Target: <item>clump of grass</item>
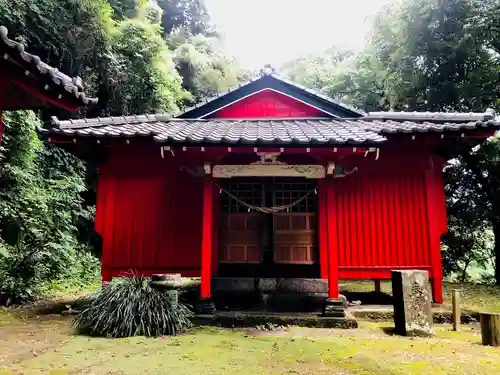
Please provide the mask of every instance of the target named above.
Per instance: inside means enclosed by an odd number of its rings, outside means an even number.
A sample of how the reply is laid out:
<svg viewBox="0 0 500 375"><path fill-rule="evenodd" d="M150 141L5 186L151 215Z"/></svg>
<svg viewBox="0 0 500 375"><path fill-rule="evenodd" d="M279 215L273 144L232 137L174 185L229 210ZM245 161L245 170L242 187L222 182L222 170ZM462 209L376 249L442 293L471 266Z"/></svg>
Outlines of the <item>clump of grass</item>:
<svg viewBox="0 0 500 375"><path fill-rule="evenodd" d="M135 275L118 279L91 296L87 305L75 318L73 322L79 333L95 336L110 337L147 336L156 337L166 335L176 335L184 331L192 326L191 321L192 313L190 309L173 297L171 292L160 291L151 287L147 278L142 276Z"/></svg>

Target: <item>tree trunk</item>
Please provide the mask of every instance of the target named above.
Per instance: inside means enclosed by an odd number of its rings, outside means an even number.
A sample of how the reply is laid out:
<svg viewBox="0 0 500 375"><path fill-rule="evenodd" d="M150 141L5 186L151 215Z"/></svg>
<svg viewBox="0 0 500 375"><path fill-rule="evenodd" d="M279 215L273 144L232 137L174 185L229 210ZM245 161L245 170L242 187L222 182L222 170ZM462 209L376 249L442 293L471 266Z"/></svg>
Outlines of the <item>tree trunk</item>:
<svg viewBox="0 0 500 375"><path fill-rule="evenodd" d="M498 220L492 220L493 231L494 237L494 259L495 257L494 266L494 270L495 280L497 285L500 285L500 221Z"/></svg>
<svg viewBox="0 0 500 375"><path fill-rule="evenodd" d="M472 259L468 258L465 263L464 267L463 267L460 279L460 283L464 284L466 280L468 275L467 272L467 270L470 264L471 260Z"/></svg>

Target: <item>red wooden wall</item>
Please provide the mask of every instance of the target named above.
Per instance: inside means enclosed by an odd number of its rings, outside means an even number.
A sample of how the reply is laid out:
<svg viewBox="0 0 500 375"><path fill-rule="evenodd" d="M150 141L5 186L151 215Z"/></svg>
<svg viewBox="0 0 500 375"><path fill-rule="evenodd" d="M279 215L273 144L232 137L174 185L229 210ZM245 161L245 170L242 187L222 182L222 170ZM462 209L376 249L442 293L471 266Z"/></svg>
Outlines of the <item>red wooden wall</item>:
<svg viewBox="0 0 500 375"><path fill-rule="evenodd" d="M178 167L168 163L158 156L152 160L140 159L141 164L122 156L121 163L111 161L99 169L99 180L97 196L96 230L103 238L102 276L105 281L133 269L138 272L148 275L152 273L166 272L181 273L185 276L199 276L201 250L201 218L202 180L180 171Z"/></svg>
<svg viewBox="0 0 500 375"><path fill-rule="evenodd" d="M385 172L379 169L361 170L345 178L335 179L331 185L334 197L333 207L328 214L336 216L336 228L328 227L328 235L334 237L334 250L338 258L339 274L340 278L389 278L391 269L415 268L429 270L432 274L432 268L436 261L434 251L436 251L433 241L439 243L440 236L446 229L444 206L444 200L431 195L435 191L443 190L436 173L431 173L432 178L429 182L429 175L422 165L416 168L388 168ZM428 197L432 201L429 206Z"/></svg>
<svg viewBox="0 0 500 375"><path fill-rule="evenodd" d="M320 261L326 263L328 246L332 246L339 268L339 278L369 279L390 277L390 270L396 268L419 268L429 270L432 276L441 277L440 235L446 231L446 218L441 165L424 153L410 158L397 157L397 152L390 153L383 150L379 161L369 160L360 165L358 172L322 184L332 191L333 202L325 208L324 188L320 188L319 195L321 222L328 213L328 227L319 227ZM160 272L179 272L187 276L200 276L203 179L179 170L178 158L169 157L161 159L159 153L141 153L141 158L134 157L135 152L127 153L114 153L111 159L99 169L99 176L96 229L103 239L103 279L108 280L113 276L134 269L145 274ZM216 274L218 262L218 235L214 234L212 272ZM214 206L214 229L218 231L219 193L216 188ZM327 278L327 267L321 263L321 276Z"/></svg>
<svg viewBox="0 0 500 375"><path fill-rule="evenodd" d="M447 225L441 162L425 153L411 157L411 153L406 153L406 158L401 157L405 151L400 149L399 153L391 153L377 162L367 162L355 173L346 177L332 180L322 183L320 191L320 202L328 202L327 208L320 211L320 221L328 223L321 228L328 233L322 238L320 233L320 259L326 262L331 253L338 268L334 274L335 278L354 279L387 279L391 277L391 269L418 269L427 270L433 282L433 297L436 302L442 303L442 265L440 243L440 236L447 231ZM321 278L328 278L328 268L321 264Z"/></svg>
<svg viewBox="0 0 500 375"><path fill-rule="evenodd" d="M240 100L208 116L208 117L225 118L289 118L312 117L324 117L328 115L319 110L283 94L270 90L264 90Z"/></svg>

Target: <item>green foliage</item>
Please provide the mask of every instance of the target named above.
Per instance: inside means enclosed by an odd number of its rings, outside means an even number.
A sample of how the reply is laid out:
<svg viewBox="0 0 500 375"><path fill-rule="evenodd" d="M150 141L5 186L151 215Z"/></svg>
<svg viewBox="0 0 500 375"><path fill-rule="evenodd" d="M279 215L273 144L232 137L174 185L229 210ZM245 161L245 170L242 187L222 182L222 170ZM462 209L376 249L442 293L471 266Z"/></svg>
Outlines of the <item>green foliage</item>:
<svg viewBox="0 0 500 375"><path fill-rule="evenodd" d="M171 55L160 33L160 27L143 20L135 19L121 22L114 31L111 37L112 47L109 60L109 71L108 75L110 96L110 106L107 110L112 114L129 114L159 112L169 112L177 110L177 102L189 96L181 89L181 79L174 67Z"/></svg>
<svg viewBox="0 0 500 375"><path fill-rule="evenodd" d="M77 116L115 115L177 111L179 104L198 100L234 84L238 75L232 60L226 57L214 41L197 34L214 34L203 1L194 0L170 1L138 0L22 0L16 1L0 0L0 24L8 26L10 36L28 45L28 50L67 74L81 76L89 94L99 97L99 105L80 111ZM97 261L92 254L100 254L98 237L93 231L94 201L86 191L92 184L95 171L71 155L54 146L39 141L34 128L42 125L33 112L13 112L4 114L6 128L0 151L0 295L12 302L23 301L49 292L47 288L63 285L76 285L95 282L99 272ZM184 70L180 50L193 50L204 59L202 63L189 62L191 69ZM44 120L53 114L63 119L69 114L53 108L43 108L38 115ZM170 36L172 29L177 34ZM192 90L192 95L184 89Z"/></svg>
<svg viewBox="0 0 500 375"><path fill-rule="evenodd" d="M296 59L283 65L280 72L293 81L322 92L331 97L368 111L383 109L386 105L384 98L384 82L387 74L382 68L380 61L367 51L362 53L356 54L341 48L332 47L321 54Z"/></svg>
<svg viewBox="0 0 500 375"><path fill-rule="evenodd" d="M354 55L353 52L340 48L333 47L328 49L324 53L317 55L312 55L304 57L300 57L287 63L286 62L280 70L280 73L285 75L292 81L303 85L309 87L321 90L332 82L339 66L343 62Z"/></svg>
<svg viewBox="0 0 500 375"><path fill-rule="evenodd" d="M142 3L144 3L144 0L108 0L110 5L113 10L113 16L117 19L131 18L135 17L139 13Z"/></svg>
<svg viewBox="0 0 500 375"><path fill-rule="evenodd" d="M454 248L456 253L460 254L459 259L470 259L480 262L492 262L494 266L496 283L500 283L500 197L498 193L500 189L500 141L499 137L494 137L470 151L468 147L452 145L452 150L459 153L455 163L447 171L445 175L447 183L448 209L450 217L451 231L457 238L451 246L447 242L449 237L445 237L445 244ZM487 233L492 230L494 237L494 241L489 242ZM454 228L453 223L457 223L464 228ZM458 246L454 243L458 241Z"/></svg>
<svg viewBox="0 0 500 375"><path fill-rule="evenodd" d="M80 333L96 336L111 337L148 336L177 335L191 327L190 319L192 314L189 308L172 297L172 292L167 292L156 290L149 285L149 279L142 276L131 275L114 281L91 297L88 304L74 320L74 324Z"/></svg>
<svg viewBox="0 0 500 375"><path fill-rule="evenodd" d="M51 146L47 146L40 142L36 134L35 128L42 125L32 111L18 111L4 113L5 132L0 150L0 226L1 230L0 275L0 291L8 295L12 303L34 298L44 280L54 280L73 276L75 271L86 262L88 266L87 245L78 239L78 226L89 220L92 211L85 207L80 194L84 189L84 176L85 168L82 162ZM94 276L98 268L92 270L86 269L85 273Z"/></svg>
<svg viewBox="0 0 500 375"><path fill-rule="evenodd" d="M492 75L498 75L498 64L494 63L490 54L484 47L482 41L471 34L468 27L469 21L475 14L472 0L405 0L380 12L377 19L371 42L374 53L388 73L385 85L386 94L392 109L443 111L484 111L492 102L492 97L498 96L498 88L495 82L491 80Z"/></svg>
<svg viewBox="0 0 500 375"><path fill-rule="evenodd" d="M334 97L344 102L360 108L368 112L370 111L385 110L389 107L384 95L384 83L386 79L386 72L382 68L379 60L375 58L369 53L361 53L346 59L339 64L330 82L322 90L329 96Z"/></svg>
<svg viewBox="0 0 500 375"><path fill-rule="evenodd" d="M239 75L240 71L234 59L227 56L222 49L218 40L213 37L208 37L201 35L191 36L187 35L183 32L178 32L169 36L168 43L174 50L174 60L177 70L182 77L182 87L193 95L191 102L196 102L204 98L213 96L235 86L240 79Z"/></svg>
<svg viewBox="0 0 500 375"><path fill-rule="evenodd" d="M215 28L212 24L204 0L156 0L156 2L163 11L161 22L161 24L166 35L179 29L183 29L189 32L190 35L196 35L200 34L210 36L215 36L216 34Z"/></svg>
<svg viewBox="0 0 500 375"><path fill-rule="evenodd" d="M90 92L96 89L99 83L100 65L109 41L109 33L114 24L111 18L112 10L106 0L21 0L13 2L9 0L0 0L0 23L8 28L9 34L29 46L29 51L40 56L45 61L55 66L68 75L81 75Z"/></svg>

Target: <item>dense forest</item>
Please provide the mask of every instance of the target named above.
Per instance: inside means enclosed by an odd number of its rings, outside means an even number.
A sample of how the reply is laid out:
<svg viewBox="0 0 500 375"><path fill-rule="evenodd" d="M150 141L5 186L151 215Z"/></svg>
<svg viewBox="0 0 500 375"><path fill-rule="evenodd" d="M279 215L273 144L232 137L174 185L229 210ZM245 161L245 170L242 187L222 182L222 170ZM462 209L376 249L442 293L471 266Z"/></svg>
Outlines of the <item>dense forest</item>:
<svg viewBox="0 0 500 375"><path fill-rule="evenodd" d="M29 51L67 74L82 76L88 94L99 97L99 104L79 111L76 116L83 117L176 111L229 88L248 78L250 73L240 68L235 60L223 50L223 38L212 21L203 0L17 0L0 0L0 23L8 28L10 36L26 44ZM500 109L500 3L494 0L396 0L378 13L364 50L355 52L332 46L323 53L290 61L278 70L292 80L359 107L365 110L484 111L488 108ZM37 112L20 111L3 114L6 130L0 152L0 303L30 299L59 284L85 284L98 280L100 244L92 228L95 208L95 169L89 165L39 139L35 130L51 116L68 117L67 113L46 109ZM473 266L484 271L479 280L500 283L500 142L495 137L479 148L453 150L458 157L445 169L450 232L442 239L445 273L464 281L470 277L469 271Z"/></svg>

